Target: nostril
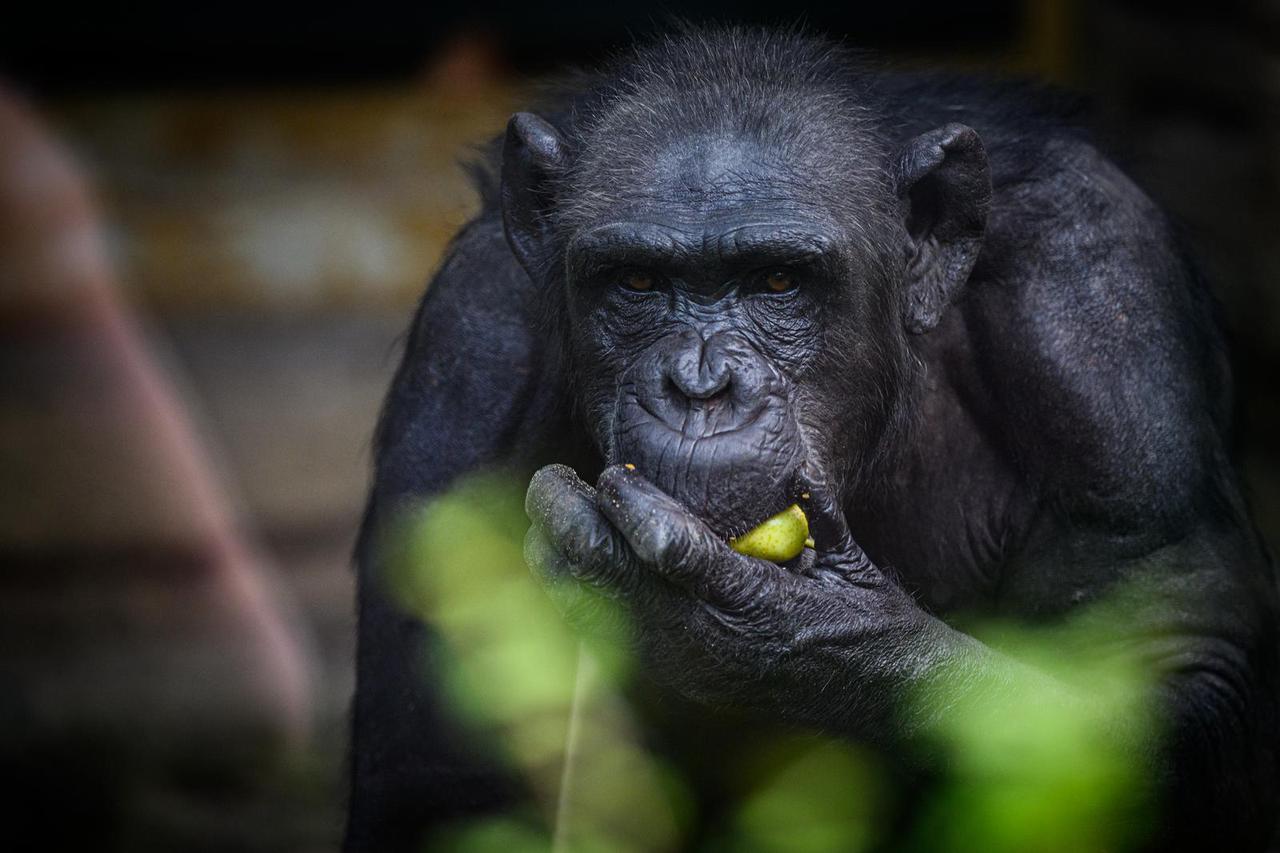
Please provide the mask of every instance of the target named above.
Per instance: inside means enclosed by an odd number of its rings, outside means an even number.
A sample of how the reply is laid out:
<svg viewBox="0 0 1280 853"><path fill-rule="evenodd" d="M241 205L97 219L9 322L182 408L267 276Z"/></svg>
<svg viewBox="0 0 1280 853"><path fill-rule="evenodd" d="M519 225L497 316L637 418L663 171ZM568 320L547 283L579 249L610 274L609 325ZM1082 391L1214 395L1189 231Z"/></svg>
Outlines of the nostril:
<svg viewBox="0 0 1280 853"><path fill-rule="evenodd" d="M710 401L719 398L733 383L733 359L716 335L707 340L694 330L690 330L671 338L658 363L664 386L663 393L671 403L678 406L694 401Z"/></svg>

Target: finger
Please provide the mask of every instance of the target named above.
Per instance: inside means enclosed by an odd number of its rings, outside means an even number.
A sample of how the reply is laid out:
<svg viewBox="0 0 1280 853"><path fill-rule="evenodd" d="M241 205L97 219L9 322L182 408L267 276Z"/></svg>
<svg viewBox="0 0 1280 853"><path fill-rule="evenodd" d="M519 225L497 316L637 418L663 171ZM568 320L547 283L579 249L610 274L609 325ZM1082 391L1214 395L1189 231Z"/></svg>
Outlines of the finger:
<svg viewBox="0 0 1280 853"><path fill-rule="evenodd" d="M633 587L637 575L634 558L624 539L600 511L595 500L595 491L585 484L571 468L561 465L543 467L533 475L526 497L526 511L532 523L566 559L567 570L579 579L624 590Z"/></svg>
<svg viewBox="0 0 1280 853"><path fill-rule="evenodd" d="M772 575L782 571L768 562L739 555L717 538L704 523L638 473L618 465L603 471L597 486L597 504L624 538L637 558L668 580L712 603L735 607L741 607L773 582Z"/></svg>
<svg viewBox="0 0 1280 853"><path fill-rule="evenodd" d="M824 480L812 480L807 482L802 478L807 498L803 498L818 556L801 574L817 579L831 579L862 585L876 582L881 578L878 570L851 534L843 508L835 490Z"/></svg>
<svg viewBox="0 0 1280 853"><path fill-rule="evenodd" d="M524 555L531 572L546 590L548 596L567 622L580 632L594 635L621 636L626 624L619 605L605 597L603 593L581 582L574 574L569 560L534 525L525 536Z"/></svg>
<svg viewBox="0 0 1280 853"><path fill-rule="evenodd" d="M552 518L567 500L584 497L591 501L595 491L579 478L574 470L562 464L554 464L543 467L534 473L526 494L525 511L531 522L545 527L550 526Z"/></svg>
<svg viewBox="0 0 1280 853"><path fill-rule="evenodd" d="M711 542L702 540L705 529L685 508L638 473L623 466L612 466L603 472L598 482L597 506L624 537L637 557L642 561L669 570L674 581L681 571L689 567L696 552L710 550Z"/></svg>
<svg viewBox="0 0 1280 853"><path fill-rule="evenodd" d="M806 472L801 475L802 492L801 503L809 522L810 532L815 544L815 549L821 553L842 552L856 546L848 526L844 511L835 489L825 480Z"/></svg>
<svg viewBox="0 0 1280 853"><path fill-rule="evenodd" d="M550 589L568 583L576 583L566 558L541 531L535 524L529 528L524 540L523 553L525 561L530 571L539 582Z"/></svg>

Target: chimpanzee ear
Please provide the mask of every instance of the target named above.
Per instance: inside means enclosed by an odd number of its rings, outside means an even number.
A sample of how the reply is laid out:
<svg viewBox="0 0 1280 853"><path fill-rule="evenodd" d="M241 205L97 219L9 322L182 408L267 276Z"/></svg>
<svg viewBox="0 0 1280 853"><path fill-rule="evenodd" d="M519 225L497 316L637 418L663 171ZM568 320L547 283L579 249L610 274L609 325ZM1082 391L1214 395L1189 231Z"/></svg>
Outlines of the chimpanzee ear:
<svg viewBox="0 0 1280 853"><path fill-rule="evenodd" d="M895 177L898 197L902 200L908 236L907 290L903 321L910 332L919 334L932 329L970 274L981 248L992 194L991 181L984 147L975 130L962 124L952 123L923 134L910 141L899 156Z"/></svg>
<svg viewBox="0 0 1280 853"><path fill-rule="evenodd" d="M548 122L531 113L517 113L509 120L504 143L501 182L501 201L504 227L508 243L520 263L532 276L542 256L548 234L546 214L551 201L551 178L565 163L564 146L558 133Z"/></svg>

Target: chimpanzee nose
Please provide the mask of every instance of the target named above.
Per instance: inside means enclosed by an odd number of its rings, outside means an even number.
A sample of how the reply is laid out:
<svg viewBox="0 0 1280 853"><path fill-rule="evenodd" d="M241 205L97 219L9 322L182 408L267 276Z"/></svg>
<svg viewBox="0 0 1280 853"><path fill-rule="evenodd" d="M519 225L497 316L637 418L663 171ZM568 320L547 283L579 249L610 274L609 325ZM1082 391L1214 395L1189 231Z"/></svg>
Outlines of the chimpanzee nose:
<svg viewBox="0 0 1280 853"><path fill-rule="evenodd" d="M724 393L731 383L732 372L722 336L714 335L709 339L704 339L695 332L689 332L682 343L686 344L677 348L668 362L668 378L676 390L690 400L711 400Z"/></svg>

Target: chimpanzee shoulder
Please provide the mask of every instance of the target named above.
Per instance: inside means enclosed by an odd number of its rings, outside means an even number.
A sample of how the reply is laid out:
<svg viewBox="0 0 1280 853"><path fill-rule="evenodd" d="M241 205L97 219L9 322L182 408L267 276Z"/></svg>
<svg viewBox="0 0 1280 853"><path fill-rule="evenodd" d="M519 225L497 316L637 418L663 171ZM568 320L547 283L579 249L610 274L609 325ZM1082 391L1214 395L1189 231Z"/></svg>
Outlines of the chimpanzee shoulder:
<svg viewBox="0 0 1280 853"><path fill-rule="evenodd" d="M531 282L511 257L498 218L484 211L456 236L418 307L404 341L404 352L375 433L376 489L380 500L433 492L467 470L533 456L560 422L561 385L547 341L537 334L542 303ZM460 423L457 412L467 412L466 420Z"/></svg>

